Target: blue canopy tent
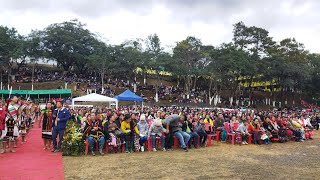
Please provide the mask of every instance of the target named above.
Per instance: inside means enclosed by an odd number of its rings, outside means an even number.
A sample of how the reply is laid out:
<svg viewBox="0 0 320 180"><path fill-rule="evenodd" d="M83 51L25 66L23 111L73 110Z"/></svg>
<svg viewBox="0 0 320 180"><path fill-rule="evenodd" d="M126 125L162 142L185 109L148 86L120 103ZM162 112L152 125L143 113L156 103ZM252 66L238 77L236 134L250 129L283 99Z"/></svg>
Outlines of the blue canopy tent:
<svg viewBox="0 0 320 180"><path fill-rule="evenodd" d="M143 102L143 98L137 95L131 91L129 90L127 90L122 93L114 97L116 99L119 101L134 101Z"/></svg>

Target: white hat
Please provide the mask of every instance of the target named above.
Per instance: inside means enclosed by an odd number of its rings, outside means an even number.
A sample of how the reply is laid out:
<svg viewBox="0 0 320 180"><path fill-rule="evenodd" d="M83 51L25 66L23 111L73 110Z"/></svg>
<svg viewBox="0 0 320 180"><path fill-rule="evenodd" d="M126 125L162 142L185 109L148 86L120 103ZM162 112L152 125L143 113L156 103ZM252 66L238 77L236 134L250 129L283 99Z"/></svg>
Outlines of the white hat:
<svg viewBox="0 0 320 180"><path fill-rule="evenodd" d="M146 119L146 118L145 114L141 114L140 118L140 122L141 120L145 121Z"/></svg>

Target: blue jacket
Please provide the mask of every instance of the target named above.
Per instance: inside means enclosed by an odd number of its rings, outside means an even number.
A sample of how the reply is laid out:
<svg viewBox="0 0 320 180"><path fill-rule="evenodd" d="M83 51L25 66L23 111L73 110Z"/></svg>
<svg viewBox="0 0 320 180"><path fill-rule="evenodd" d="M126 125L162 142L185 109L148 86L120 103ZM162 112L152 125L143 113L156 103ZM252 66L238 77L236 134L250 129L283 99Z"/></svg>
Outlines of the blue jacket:
<svg viewBox="0 0 320 180"><path fill-rule="evenodd" d="M66 124L70 117L70 115L69 111L65 108L63 107L62 109L58 111L58 109L55 109L53 112L53 116L52 114L53 118L52 117L53 121L52 125L53 129L55 126L55 122L56 118L54 117L58 117L60 120L57 125L58 130L65 130L66 128Z"/></svg>

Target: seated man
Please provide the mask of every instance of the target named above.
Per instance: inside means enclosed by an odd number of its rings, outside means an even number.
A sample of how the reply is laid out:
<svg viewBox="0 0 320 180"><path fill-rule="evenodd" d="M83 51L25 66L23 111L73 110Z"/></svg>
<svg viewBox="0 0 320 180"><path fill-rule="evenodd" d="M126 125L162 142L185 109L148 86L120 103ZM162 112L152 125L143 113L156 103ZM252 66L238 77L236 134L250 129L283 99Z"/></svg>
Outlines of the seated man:
<svg viewBox="0 0 320 180"><path fill-rule="evenodd" d="M220 131L221 133L221 138L222 142L225 142L227 137L227 133L224 127L224 123L225 121L223 115L220 113L219 112L217 119L214 124L216 131Z"/></svg>
<svg viewBox="0 0 320 180"><path fill-rule="evenodd" d="M93 156L95 156L94 147L95 142L98 143L99 143L99 153L102 155L104 155L103 150L105 139L103 131L103 127L102 123L100 119L95 113L91 113L88 117L84 130L84 135L88 137L87 138L89 145L90 150Z"/></svg>
<svg viewBox="0 0 320 180"><path fill-rule="evenodd" d="M185 152L189 151L187 149L186 143L187 145L190 139L190 135L187 133L182 131L182 123L180 122L184 122L184 116L179 116L178 114L175 114L168 116L165 120L167 132L172 132L173 135L178 138L182 148Z"/></svg>
<svg viewBox="0 0 320 180"><path fill-rule="evenodd" d="M204 148L207 137L207 134L205 130L205 124L203 118L199 118L201 119L196 123L195 128L195 132L199 135L200 139L201 146L203 146Z"/></svg>

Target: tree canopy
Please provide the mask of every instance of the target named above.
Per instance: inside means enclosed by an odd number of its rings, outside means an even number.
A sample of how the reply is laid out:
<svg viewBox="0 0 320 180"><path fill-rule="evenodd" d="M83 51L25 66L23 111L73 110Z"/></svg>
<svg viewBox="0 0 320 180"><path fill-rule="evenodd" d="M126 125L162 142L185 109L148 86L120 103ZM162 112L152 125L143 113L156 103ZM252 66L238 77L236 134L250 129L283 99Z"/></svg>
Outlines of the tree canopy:
<svg viewBox="0 0 320 180"><path fill-rule="evenodd" d="M233 95L238 94L240 83L247 82L247 88L251 89L253 82L272 82L270 86L275 86L282 91L302 92L313 99L319 99L320 95L318 91L319 86L320 54L307 52L303 44L292 37L283 39L279 42L274 41L267 30L256 26L247 26L243 21L233 25L233 38L231 42L224 42L220 46L204 45L198 37L190 36L180 41L171 49L166 49L162 46L160 37L156 34L152 34L144 39L136 39L128 40L120 44L109 44L103 41L101 37L89 30L86 25L76 20L52 24L41 30L33 30L28 36L21 36L15 28L0 26L0 65L9 71L13 62L34 62L40 59L54 60L64 71L73 72L77 74L84 74L90 72L95 72L99 74L103 83L105 77L113 76L126 78L135 81L138 75L137 68L141 68L145 78L149 70L155 71L158 79L161 71L169 71L178 81L187 96L194 89L204 90L210 96L218 95L222 90L231 90Z"/></svg>

